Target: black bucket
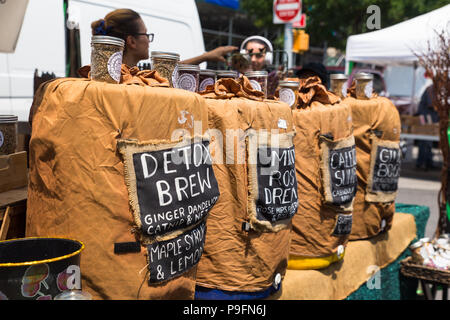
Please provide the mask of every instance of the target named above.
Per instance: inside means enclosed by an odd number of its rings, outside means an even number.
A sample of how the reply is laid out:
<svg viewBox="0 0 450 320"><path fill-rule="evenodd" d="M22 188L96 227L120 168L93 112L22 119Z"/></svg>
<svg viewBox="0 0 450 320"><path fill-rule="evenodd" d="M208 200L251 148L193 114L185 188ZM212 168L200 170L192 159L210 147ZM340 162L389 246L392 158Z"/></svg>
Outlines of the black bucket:
<svg viewBox="0 0 450 320"><path fill-rule="evenodd" d="M63 291L70 289L81 289L80 254L84 248L84 244L80 241L61 238L24 238L2 241L0 241L0 300L51 300Z"/></svg>

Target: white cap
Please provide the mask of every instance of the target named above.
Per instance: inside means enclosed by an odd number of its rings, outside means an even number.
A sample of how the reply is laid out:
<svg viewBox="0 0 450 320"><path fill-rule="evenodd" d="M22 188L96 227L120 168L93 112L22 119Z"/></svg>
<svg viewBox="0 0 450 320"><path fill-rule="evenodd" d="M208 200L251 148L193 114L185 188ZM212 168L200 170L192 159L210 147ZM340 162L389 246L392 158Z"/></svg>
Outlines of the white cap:
<svg viewBox="0 0 450 320"><path fill-rule="evenodd" d="M281 279L281 274L279 273L277 273L274 278L273 286L276 288L278 288L281 282L282 278Z"/></svg>
<svg viewBox="0 0 450 320"><path fill-rule="evenodd" d="M339 245L337 248L337 254L336 252L338 259L342 259L342 257L344 253L345 248L344 247L343 245Z"/></svg>

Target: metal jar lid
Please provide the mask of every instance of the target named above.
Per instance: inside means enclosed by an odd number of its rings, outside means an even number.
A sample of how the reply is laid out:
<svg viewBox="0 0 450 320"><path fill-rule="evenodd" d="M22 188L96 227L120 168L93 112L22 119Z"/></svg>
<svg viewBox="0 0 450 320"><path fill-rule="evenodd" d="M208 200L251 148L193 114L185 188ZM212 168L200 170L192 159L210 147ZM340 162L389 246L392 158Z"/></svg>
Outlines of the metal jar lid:
<svg viewBox="0 0 450 320"><path fill-rule="evenodd" d="M237 73L236 71L228 70L219 70L217 71L216 72L217 76L226 77L236 78L238 74Z"/></svg>
<svg viewBox="0 0 450 320"><path fill-rule="evenodd" d="M198 65L182 64L178 64L178 70L181 71L191 71L200 72L200 67Z"/></svg>
<svg viewBox="0 0 450 320"><path fill-rule="evenodd" d="M355 75L355 79L358 80L373 80L373 74L361 72L356 74Z"/></svg>
<svg viewBox="0 0 450 320"><path fill-rule="evenodd" d="M348 80L348 78L345 74L339 73L335 73L337 74L331 74L330 76L330 80Z"/></svg>
<svg viewBox="0 0 450 320"><path fill-rule="evenodd" d="M412 250L416 249L422 246L423 246L423 242L420 240L410 245L409 248Z"/></svg>
<svg viewBox="0 0 450 320"><path fill-rule="evenodd" d="M202 75L214 77L216 74L214 70L208 69L204 69L200 70L200 75Z"/></svg>
<svg viewBox="0 0 450 320"><path fill-rule="evenodd" d="M18 121L18 116L12 115L0 115L0 123L14 123Z"/></svg>
<svg viewBox="0 0 450 320"><path fill-rule="evenodd" d="M282 80L280 81L279 82L279 86L282 87L290 87L298 89L299 85L299 82L290 80Z"/></svg>
<svg viewBox="0 0 450 320"><path fill-rule="evenodd" d="M250 72L245 72L245 74L243 74L247 77L265 77L263 76L267 77L268 76L268 72L266 71L248 71Z"/></svg>
<svg viewBox="0 0 450 320"><path fill-rule="evenodd" d="M174 60L178 61L180 60L180 56L178 53L168 52L156 51L152 51L151 54L151 58L160 58Z"/></svg>
<svg viewBox="0 0 450 320"><path fill-rule="evenodd" d="M125 45L125 41L122 39L115 37L108 36L104 36L94 35L96 36L92 36L91 43L92 44L104 44L115 45L123 48Z"/></svg>

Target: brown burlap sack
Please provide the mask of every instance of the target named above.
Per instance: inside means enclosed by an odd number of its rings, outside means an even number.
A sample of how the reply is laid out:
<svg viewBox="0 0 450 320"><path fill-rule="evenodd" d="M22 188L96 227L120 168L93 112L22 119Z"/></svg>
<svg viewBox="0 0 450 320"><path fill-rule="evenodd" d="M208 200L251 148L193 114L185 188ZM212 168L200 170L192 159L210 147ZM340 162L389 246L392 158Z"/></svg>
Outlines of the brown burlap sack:
<svg viewBox="0 0 450 320"><path fill-rule="evenodd" d="M354 203L353 224L350 240L366 239L377 235L381 231L390 229L395 208L394 200L396 195L400 162L400 152L399 145L401 126L399 114L396 108L389 99L382 97L374 97L369 100L358 100L350 96L343 101L351 105L354 128L354 134L356 143L357 161L358 188ZM384 159L378 162L376 157L383 148L379 148L383 146L386 157L386 164L383 163ZM373 187L374 177L377 185Z"/></svg>
<svg viewBox="0 0 450 320"><path fill-rule="evenodd" d="M315 258L326 257L336 254L339 246L346 245L351 227L351 223L353 190L344 198L344 202L334 201L330 189L330 171L328 165L330 160L327 156L336 149L347 150L344 148L350 148L347 153L351 155L351 148L353 144L351 111L349 105L343 102L332 105L314 101L306 107L294 110L294 123L296 127L296 134L294 141L296 156L296 167L298 184L299 204L298 213L293 217L292 237L290 249L291 258L294 256ZM311 263L310 268L317 264L313 260L308 260L307 264ZM309 269L308 265L301 264L300 268ZM348 173L352 173L353 164L351 163ZM333 171L333 175L337 172Z"/></svg>
<svg viewBox="0 0 450 320"><path fill-rule="evenodd" d="M196 267L191 268L180 275L164 282L149 284L148 250L142 245L139 252L115 254L115 245L139 241L139 231L130 206L127 187L124 176L124 163L117 146L118 139L141 141L151 141L155 145L178 140L173 136L174 130L182 130L186 136L203 135L207 128L207 107L204 99L197 95L183 90L134 85L109 84L81 79L59 79L48 84L42 101L34 114L30 147L30 165L27 208L26 236L58 236L72 238L82 241L86 247L81 258L82 288L92 294L94 299L190 299L194 298Z"/></svg>
<svg viewBox="0 0 450 320"><path fill-rule="evenodd" d="M255 135L265 130L271 134L273 128L284 137L280 139L288 144L289 138L293 133L293 122L291 110L286 104L270 100L262 100L245 87L246 77L237 81L231 80L220 80L203 94L207 99L211 140L211 151L214 161L214 170L218 181L221 194L219 200L211 211L207 221L208 231L203 256L197 268L197 284L201 287L236 292L256 292L271 288L277 275L284 276L287 264L290 234L290 223L285 220L273 225L267 221L255 221L255 203L252 199L251 182L253 175L249 173L249 133ZM264 144L264 138L259 141ZM286 227L279 227L282 223ZM267 228L261 226L266 224Z"/></svg>

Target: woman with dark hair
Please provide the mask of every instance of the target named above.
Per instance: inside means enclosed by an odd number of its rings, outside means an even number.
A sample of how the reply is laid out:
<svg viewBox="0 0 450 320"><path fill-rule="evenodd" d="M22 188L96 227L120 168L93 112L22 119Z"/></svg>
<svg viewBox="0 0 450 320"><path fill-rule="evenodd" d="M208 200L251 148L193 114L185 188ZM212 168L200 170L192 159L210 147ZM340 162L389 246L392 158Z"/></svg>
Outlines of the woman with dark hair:
<svg viewBox="0 0 450 320"><path fill-rule="evenodd" d="M149 58L149 43L153 41L154 33L148 33L146 26L139 14L133 10L129 9L117 9L105 15L105 18L95 21L91 24L92 31L92 35L103 35L121 38L125 41L125 47L123 55L123 63L130 67L136 66L140 60L145 60ZM198 64L207 61L225 61L224 55L232 51L237 49L237 47L229 46L222 46L196 57L180 62L181 63Z"/></svg>

